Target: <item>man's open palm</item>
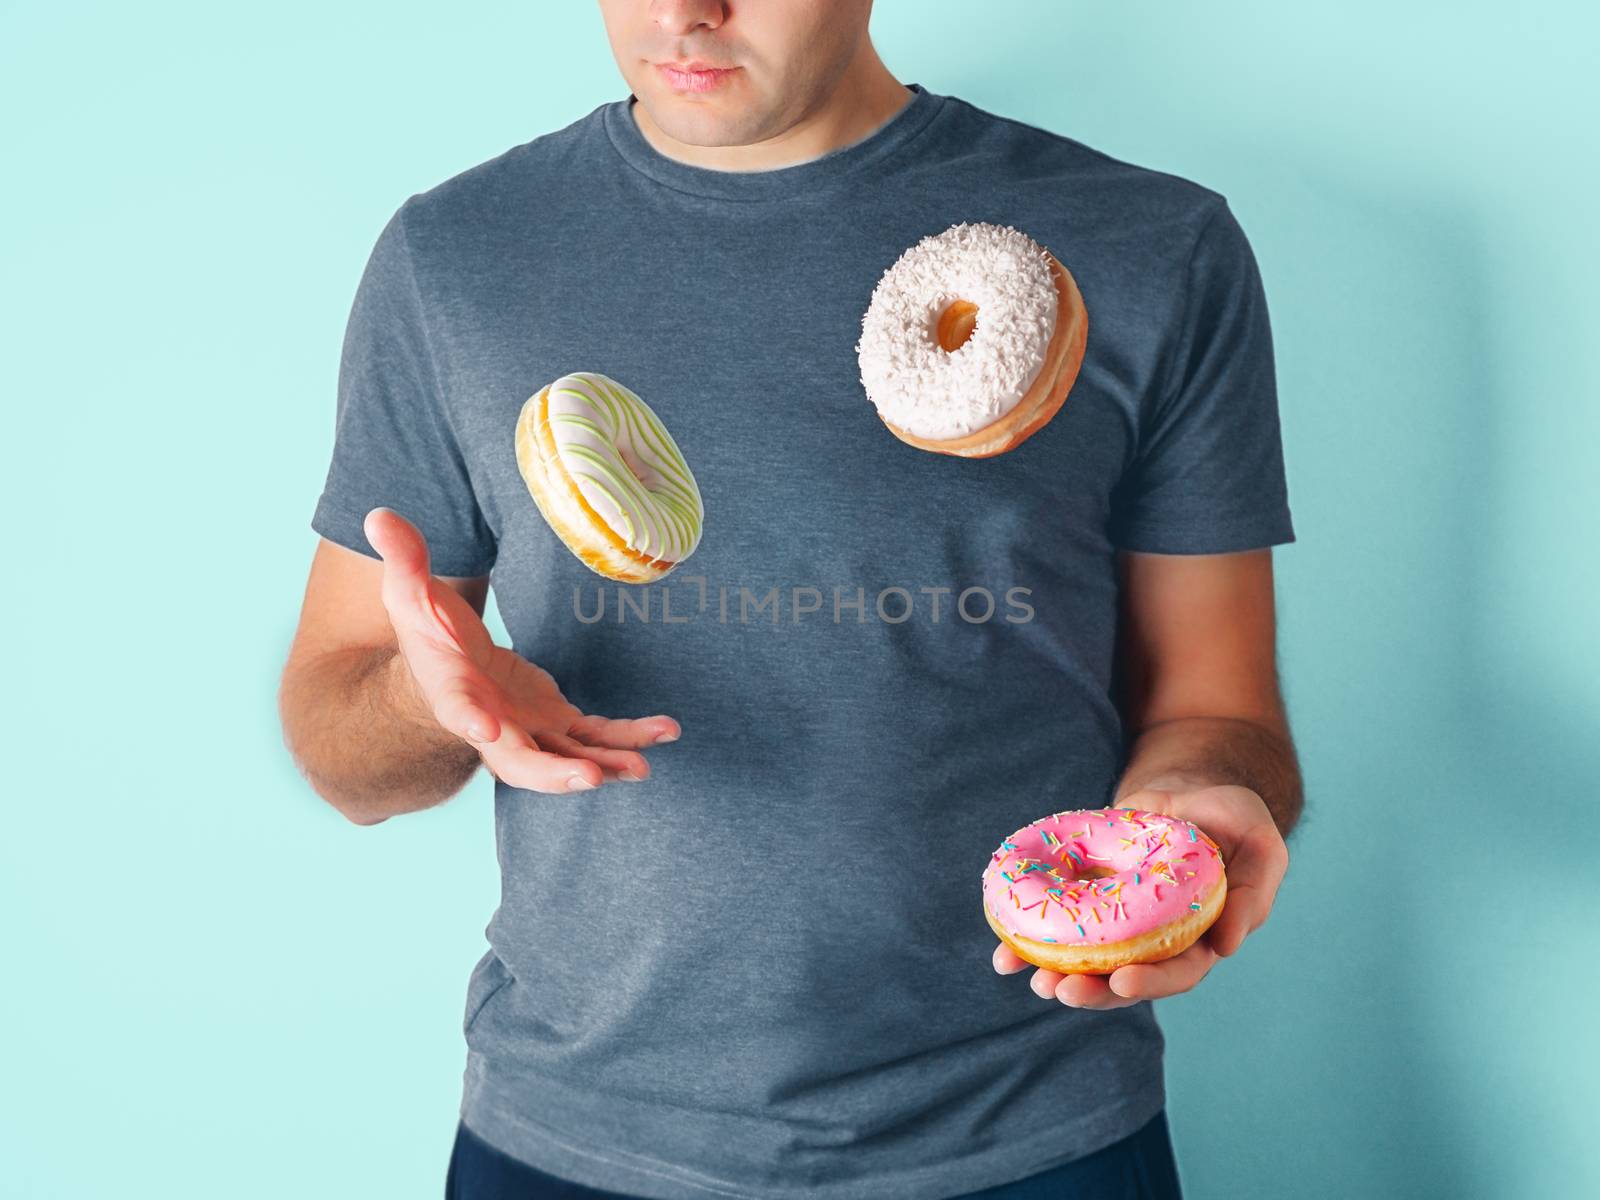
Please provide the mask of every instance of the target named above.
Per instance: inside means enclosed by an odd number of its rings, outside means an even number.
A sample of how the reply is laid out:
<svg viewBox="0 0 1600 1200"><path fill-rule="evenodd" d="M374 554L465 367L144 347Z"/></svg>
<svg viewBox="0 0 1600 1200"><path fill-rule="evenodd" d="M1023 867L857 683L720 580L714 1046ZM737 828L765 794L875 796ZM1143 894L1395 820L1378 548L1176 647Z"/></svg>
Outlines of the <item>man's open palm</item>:
<svg viewBox="0 0 1600 1200"><path fill-rule="evenodd" d="M680 726L666 715L624 720L586 714L566 700L549 672L494 642L482 619L464 597L431 574L428 546L420 531L400 514L381 506L368 513L363 527L368 540L383 560L382 599L421 701L441 726L475 746L495 777L520 788L556 793L589 788L611 779L645 779L650 769L637 748L677 738Z"/></svg>

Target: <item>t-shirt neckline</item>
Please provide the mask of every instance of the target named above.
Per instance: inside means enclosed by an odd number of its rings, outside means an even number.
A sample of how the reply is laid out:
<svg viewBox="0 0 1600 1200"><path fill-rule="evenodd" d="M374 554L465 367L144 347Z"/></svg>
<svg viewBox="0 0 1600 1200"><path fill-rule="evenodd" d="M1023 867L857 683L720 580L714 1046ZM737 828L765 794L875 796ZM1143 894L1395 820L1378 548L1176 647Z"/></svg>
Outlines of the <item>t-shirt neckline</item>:
<svg viewBox="0 0 1600 1200"><path fill-rule="evenodd" d="M907 85L913 96L898 112L865 137L804 162L761 171L727 171L688 164L663 154L644 137L631 110L635 94L602 106L603 123L610 141L625 160L645 175L668 187L704 196L732 200L763 200L792 198L824 188L895 153L925 128L944 105L945 98L914 82Z"/></svg>

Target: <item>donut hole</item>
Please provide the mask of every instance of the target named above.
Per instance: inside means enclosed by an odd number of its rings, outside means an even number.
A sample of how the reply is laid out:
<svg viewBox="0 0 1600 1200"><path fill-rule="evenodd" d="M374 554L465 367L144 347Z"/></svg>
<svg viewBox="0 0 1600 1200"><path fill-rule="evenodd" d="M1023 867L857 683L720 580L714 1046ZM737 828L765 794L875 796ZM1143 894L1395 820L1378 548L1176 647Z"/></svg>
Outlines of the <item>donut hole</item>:
<svg viewBox="0 0 1600 1200"><path fill-rule="evenodd" d="M946 307L939 316L937 323L937 339L942 349L950 353L957 351L971 338L976 322L978 306L970 301L958 299Z"/></svg>
<svg viewBox="0 0 1600 1200"><path fill-rule="evenodd" d="M1079 880L1092 880L1109 877L1118 873L1110 867L1092 866L1084 866L1075 870L1072 874L1072 878Z"/></svg>

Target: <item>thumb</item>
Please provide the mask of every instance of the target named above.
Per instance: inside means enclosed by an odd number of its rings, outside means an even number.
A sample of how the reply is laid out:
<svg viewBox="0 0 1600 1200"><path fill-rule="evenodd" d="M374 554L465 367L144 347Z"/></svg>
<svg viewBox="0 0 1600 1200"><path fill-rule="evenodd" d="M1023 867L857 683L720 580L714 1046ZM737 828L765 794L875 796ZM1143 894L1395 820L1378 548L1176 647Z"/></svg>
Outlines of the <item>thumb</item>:
<svg viewBox="0 0 1600 1200"><path fill-rule="evenodd" d="M425 538L417 527L393 509L379 506L369 511L363 523L363 532L384 563L382 586L384 603L393 612L397 605L409 604L426 606L430 573L430 557Z"/></svg>
<svg viewBox="0 0 1600 1200"><path fill-rule="evenodd" d="M368 513L363 525L367 538L383 559L384 568L381 583L381 599L398 634L404 627L442 637L459 652L467 654L475 628L483 641L489 638L478 617L442 585L438 589L447 606L462 614L457 619L441 609L430 568L430 557L425 538L416 526L392 509L377 506ZM463 630L463 623L473 628Z"/></svg>
<svg viewBox="0 0 1600 1200"><path fill-rule="evenodd" d="M1113 802L1109 807L1117 809L1125 809L1165 813L1172 801L1173 793L1169 790L1156 789L1145 787L1134 791Z"/></svg>

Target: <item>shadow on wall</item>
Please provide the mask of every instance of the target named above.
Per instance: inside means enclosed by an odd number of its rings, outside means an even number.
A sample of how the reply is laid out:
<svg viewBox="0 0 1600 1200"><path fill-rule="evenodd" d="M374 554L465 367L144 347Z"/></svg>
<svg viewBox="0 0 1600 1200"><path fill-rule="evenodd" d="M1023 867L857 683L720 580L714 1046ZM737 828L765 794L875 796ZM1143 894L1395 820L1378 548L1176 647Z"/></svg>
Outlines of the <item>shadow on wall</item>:
<svg viewBox="0 0 1600 1200"><path fill-rule="evenodd" d="M1575 1025L1560 997L1583 995L1582 965L1563 958L1556 927L1579 928L1600 898L1597 859L1542 831L1594 819L1585 784L1600 772L1600 746L1579 719L1584 697L1562 695L1517 664L1514 632L1498 627L1488 544L1495 507L1520 486L1497 469L1496 444L1531 399L1513 390L1515 348L1496 344L1496 294L1486 280L1487 230L1475 216L1437 200L1358 189L1348 177L1302 166L1281 175L1286 195L1236 204L1261 261L1273 318L1296 544L1277 551L1284 684L1307 778L1308 813L1291 840L1292 867L1272 920L1192 994L1157 1005L1169 1039L1169 1107L1186 1184L1196 1196L1510 1196L1560 1193L1577 1171L1576 1069L1557 1030ZM1247 214L1256 207L1290 215L1291 229ZM1489 848L1510 843L1516 852L1498 862Z"/></svg>

